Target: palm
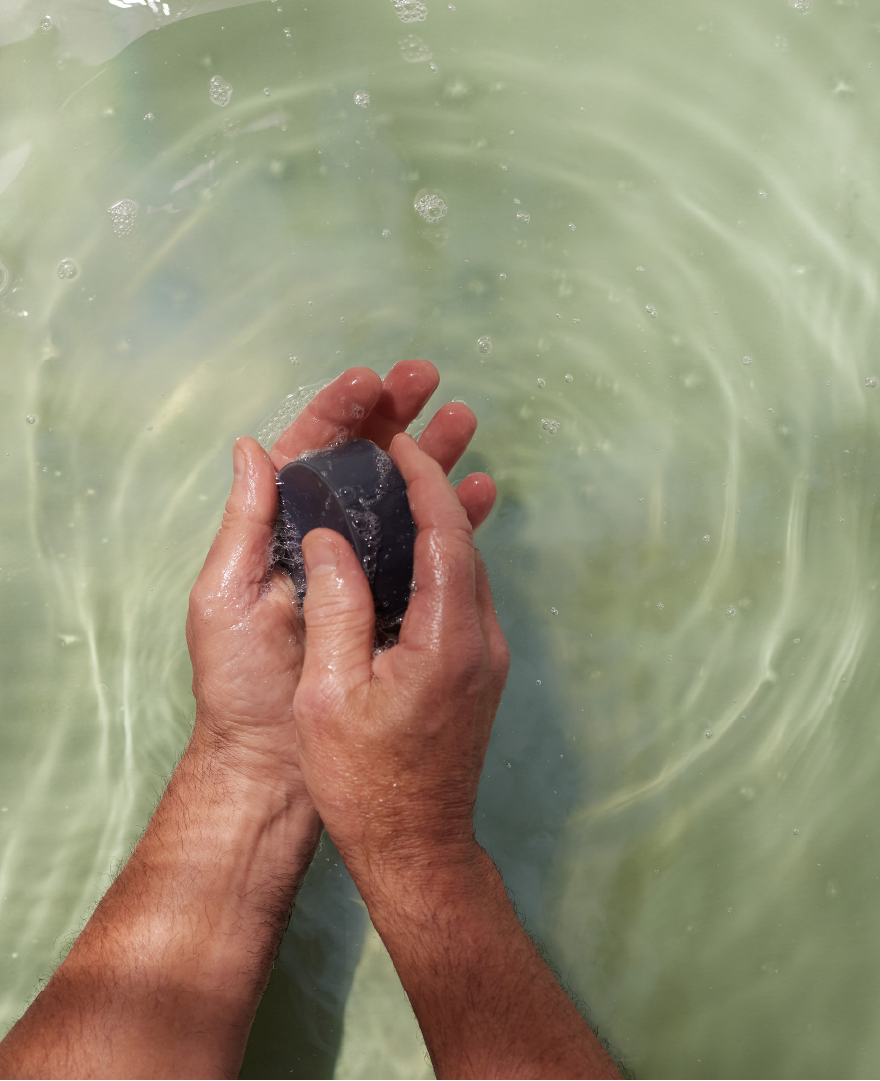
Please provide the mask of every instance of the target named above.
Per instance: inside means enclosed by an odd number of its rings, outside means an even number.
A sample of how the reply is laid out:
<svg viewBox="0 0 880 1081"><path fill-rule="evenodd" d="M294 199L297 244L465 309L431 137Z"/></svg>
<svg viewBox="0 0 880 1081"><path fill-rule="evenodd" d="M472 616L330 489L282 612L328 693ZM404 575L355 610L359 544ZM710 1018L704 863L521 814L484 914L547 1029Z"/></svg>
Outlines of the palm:
<svg viewBox="0 0 880 1081"><path fill-rule="evenodd" d="M290 581L284 572L270 566L269 555L277 510L276 471L308 450L321 449L342 438L365 437L387 450L392 438L416 417L440 381L435 368L424 360L397 363L383 382L371 369L350 369L321 392L278 439L267 456L253 440L239 440L239 452L247 457L247 469L242 496L234 486L221 529L191 594L187 633L194 672L193 689L201 714L223 738L258 735L261 748L280 766L299 771L291 703L302 669L304 632ZM448 472L464 451L476 427L476 419L466 405L455 403L441 408L422 434L419 444ZM496 495L493 482L483 474L471 475L459 486L458 495L474 526L481 524Z"/></svg>

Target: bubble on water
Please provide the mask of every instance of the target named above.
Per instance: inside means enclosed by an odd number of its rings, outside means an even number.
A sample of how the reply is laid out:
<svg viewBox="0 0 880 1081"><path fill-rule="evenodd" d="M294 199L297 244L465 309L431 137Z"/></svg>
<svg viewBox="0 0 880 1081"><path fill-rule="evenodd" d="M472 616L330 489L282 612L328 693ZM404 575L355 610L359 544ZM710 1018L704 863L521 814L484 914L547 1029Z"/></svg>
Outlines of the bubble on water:
<svg viewBox="0 0 880 1081"><path fill-rule="evenodd" d="M705 733L706 738L712 738L712 732L707 730Z"/></svg>
<svg viewBox="0 0 880 1081"><path fill-rule="evenodd" d="M543 685L542 684L542 681L539 679L536 680L536 685L539 686Z"/></svg>
<svg viewBox="0 0 880 1081"><path fill-rule="evenodd" d="M564 378L567 383L573 383L574 379L573 375L571 374L566 374Z"/></svg>
<svg viewBox="0 0 880 1081"><path fill-rule="evenodd" d="M60 279L73 279L78 273L78 268L75 262L71 259L62 259L57 270L57 274Z"/></svg>
<svg viewBox="0 0 880 1081"><path fill-rule="evenodd" d="M579 324L581 321L581 319L579 318L574 318L573 321L574 324Z"/></svg>
<svg viewBox="0 0 880 1081"><path fill-rule="evenodd" d="M645 268L643 266L639 265L634 269L638 272L645 272Z"/></svg>
<svg viewBox="0 0 880 1081"><path fill-rule="evenodd" d="M753 358L747 355L742 357L742 365L751 365L753 362Z"/></svg>
<svg viewBox="0 0 880 1081"><path fill-rule="evenodd" d="M431 60L433 55L430 49L422 39L416 35L410 34L405 38L400 40L398 43L402 59L406 62L411 63L423 62Z"/></svg>
<svg viewBox="0 0 880 1081"><path fill-rule="evenodd" d="M663 602L657 602L656 607L661 610L663 610L664 606Z"/></svg>
<svg viewBox="0 0 880 1081"><path fill-rule="evenodd" d="M876 388L878 384L878 378L873 376L867 376L865 382L866 387L872 388Z"/></svg>
<svg viewBox="0 0 880 1081"><path fill-rule="evenodd" d="M382 237L385 238L389 237L391 234L391 230L387 228L382 230Z"/></svg>
<svg viewBox="0 0 880 1081"><path fill-rule="evenodd" d="M768 194L765 190L761 189L759 189L758 193L759 197L763 198L764 199L768 198Z"/></svg>
<svg viewBox="0 0 880 1081"><path fill-rule="evenodd" d="M711 535L707 534L702 538L705 543L709 543L711 539Z"/></svg>
<svg viewBox="0 0 880 1081"><path fill-rule="evenodd" d="M256 433L257 441L267 450L271 448L275 441L320 391L333 380L329 379L309 385L299 387L297 392L288 395L277 409L262 422ZM292 361L296 363L296 357L291 357Z"/></svg>
<svg viewBox="0 0 880 1081"><path fill-rule="evenodd" d="M297 364L299 363L298 358L296 355L290 354L289 359L292 364Z"/></svg>
<svg viewBox="0 0 880 1081"><path fill-rule="evenodd" d="M50 16L46 15L40 20L39 25L39 29L44 32L47 32L51 30L53 26L52 20Z"/></svg>
<svg viewBox="0 0 880 1081"><path fill-rule="evenodd" d="M735 618L736 614L736 610L734 606L729 606L726 610L725 614L726 614L727 618L731 619Z"/></svg>
<svg viewBox="0 0 880 1081"><path fill-rule="evenodd" d="M559 421L551 418L544 418L541 422L542 428L552 434L556 434L560 430L561 424Z"/></svg>
<svg viewBox="0 0 880 1081"><path fill-rule="evenodd" d="M144 120L147 121L151 121L155 119L155 117L153 113L152 112L148 112L148 113L144 115Z"/></svg>
<svg viewBox="0 0 880 1081"><path fill-rule="evenodd" d="M438 221L447 215L448 208L439 192L422 189L417 194L414 201L414 209L424 220L433 223Z"/></svg>
<svg viewBox="0 0 880 1081"><path fill-rule="evenodd" d="M36 424L37 416L30 414L32 415L27 415L26 419L28 424Z"/></svg>
<svg viewBox="0 0 880 1081"><path fill-rule="evenodd" d="M537 380L537 384L538 388L543 389L546 385L546 381L542 378L538 378Z"/></svg>
<svg viewBox="0 0 880 1081"><path fill-rule="evenodd" d="M270 96L270 88L268 87L263 87L263 92L265 96Z"/></svg>
<svg viewBox="0 0 880 1081"><path fill-rule="evenodd" d="M138 203L130 199L122 199L108 209L114 233L119 237L125 237L131 233L135 224L139 209Z"/></svg>
<svg viewBox="0 0 880 1081"><path fill-rule="evenodd" d="M793 829L793 835L799 835L799 830L797 829Z"/></svg>
<svg viewBox="0 0 880 1081"><path fill-rule="evenodd" d="M507 278L507 274L503 272L501 272L498 277L502 280L506 280Z"/></svg>
<svg viewBox="0 0 880 1081"><path fill-rule="evenodd" d="M9 272L6 266L0 260L0 293L5 289L9 282L10 276Z"/></svg>
<svg viewBox="0 0 880 1081"><path fill-rule="evenodd" d="M801 640L800 638L796 638L793 640L793 644L800 644Z"/></svg>
<svg viewBox="0 0 880 1081"><path fill-rule="evenodd" d="M369 92L365 90L355 92L354 97L354 103L359 106L365 108L370 104L370 96Z"/></svg>
<svg viewBox="0 0 880 1081"><path fill-rule="evenodd" d="M650 305L646 305L646 310L652 318L657 318L658 314L657 309Z"/></svg>
<svg viewBox="0 0 880 1081"><path fill-rule="evenodd" d="M559 613L557 608L555 607L551 607L550 612L554 615L558 615Z"/></svg>
<svg viewBox="0 0 880 1081"><path fill-rule="evenodd" d="M209 96L211 101L215 104L221 107L227 106L230 100L233 90L232 86L228 84L219 76L213 76L209 83Z"/></svg>
<svg viewBox="0 0 880 1081"><path fill-rule="evenodd" d="M407 23L418 21L425 21L428 13L427 5L421 0L392 0L397 16L402 22Z"/></svg>
<svg viewBox="0 0 880 1081"><path fill-rule="evenodd" d="M285 27L282 32L284 33L285 37L289 39L292 38L292 31L290 27Z"/></svg>
<svg viewBox="0 0 880 1081"><path fill-rule="evenodd" d="M519 212L516 214L517 220L518 220L526 224L530 223L530 214L525 212Z"/></svg>
<svg viewBox="0 0 880 1081"><path fill-rule="evenodd" d="M575 223L571 222L567 224L569 225L568 226L571 231L575 231L577 227L576 227Z"/></svg>
<svg viewBox="0 0 880 1081"><path fill-rule="evenodd" d="M491 354L493 349L493 345L491 337L487 336L482 336L477 341L477 348L480 353L486 355Z"/></svg>
<svg viewBox="0 0 880 1081"><path fill-rule="evenodd" d="M811 12L812 8L809 0L789 0L789 6L800 13L806 14Z"/></svg>

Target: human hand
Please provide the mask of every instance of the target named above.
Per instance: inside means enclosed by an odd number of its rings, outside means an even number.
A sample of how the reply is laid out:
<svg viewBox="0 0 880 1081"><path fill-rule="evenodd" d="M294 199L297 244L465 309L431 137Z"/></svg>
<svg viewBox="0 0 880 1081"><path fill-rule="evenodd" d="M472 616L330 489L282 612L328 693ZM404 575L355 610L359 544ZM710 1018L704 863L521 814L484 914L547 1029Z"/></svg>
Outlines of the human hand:
<svg viewBox="0 0 880 1081"><path fill-rule="evenodd" d="M309 799L301 781L291 706L302 665L303 635L291 582L284 572L271 566L271 553L278 502L275 472L307 450L320 449L342 439L366 437L386 449L394 436L412 422L440 381L435 367L424 360L395 364L384 381L367 368L350 369L321 391L266 453L254 439L239 438L233 451L235 478L221 527L190 595L187 636L193 668L193 691L197 704L196 737L230 746L236 761L293 796ZM465 405L454 403L441 408L421 435L420 444L445 472L452 468L466 447L476 427L476 418ZM484 474L474 474L458 486L459 500L476 525L487 515L494 499L494 484Z"/></svg>
<svg viewBox="0 0 880 1081"><path fill-rule="evenodd" d="M509 652L495 614L488 579L473 542L474 520L452 489L437 462L406 434L393 439L389 452L407 483L410 506L418 530L414 555L414 589L396 646L373 656L374 613L370 587L352 547L337 533L324 529L312 530L302 541L308 585L304 609L307 638L303 671L293 701L301 766L313 802L369 905L370 890L402 870L411 886L421 871L431 873L439 861L454 864L473 857L473 808L489 735L509 667Z"/></svg>

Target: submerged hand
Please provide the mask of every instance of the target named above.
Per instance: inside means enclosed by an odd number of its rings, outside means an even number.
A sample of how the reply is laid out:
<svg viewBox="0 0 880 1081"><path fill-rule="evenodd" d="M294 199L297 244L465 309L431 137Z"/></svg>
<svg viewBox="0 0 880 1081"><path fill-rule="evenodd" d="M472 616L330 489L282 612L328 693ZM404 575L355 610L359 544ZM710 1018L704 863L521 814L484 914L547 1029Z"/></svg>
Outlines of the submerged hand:
<svg viewBox="0 0 880 1081"><path fill-rule="evenodd" d="M287 575L271 565L271 550L278 505L275 471L307 450L320 449L342 438L367 437L387 450L392 438L407 427L436 388L439 378L435 367L424 360L396 364L384 381L368 368L350 369L318 394L267 453L252 438L238 439L234 451L235 478L221 527L191 594L186 633L193 666L193 691L197 704L197 733L231 747L234 757L247 767L306 798L300 779L291 705L303 662L303 638L294 591ZM477 425L473 414L466 406L454 403L441 408L421 435L420 445L447 473L463 453ZM494 501L494 484L482 473L467 478L458 488L460 503L476 526L484 519Z"/></svg>

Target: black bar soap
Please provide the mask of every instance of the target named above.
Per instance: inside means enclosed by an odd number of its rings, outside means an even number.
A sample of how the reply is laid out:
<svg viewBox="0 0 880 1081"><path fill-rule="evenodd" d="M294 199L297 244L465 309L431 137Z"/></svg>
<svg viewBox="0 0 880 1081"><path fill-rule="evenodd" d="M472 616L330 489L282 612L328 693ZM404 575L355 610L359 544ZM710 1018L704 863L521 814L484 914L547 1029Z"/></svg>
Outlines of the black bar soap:
<svg viewBox="0 0 880 1081"><path fill-rule="evenodd" d="M413 573L413 550L416 531L409 507L405 483L389 455L369 440L357 439L347 443L307 455L284 466L277 477L281 505L277 533L282 550L278 561L287 569L302 600L306 587L301 548L302 539L310 530L321 527L333 529L349 541L362 564L372 590L377 620L377 631L389 632L401 622L408 604Z"/></svg>

